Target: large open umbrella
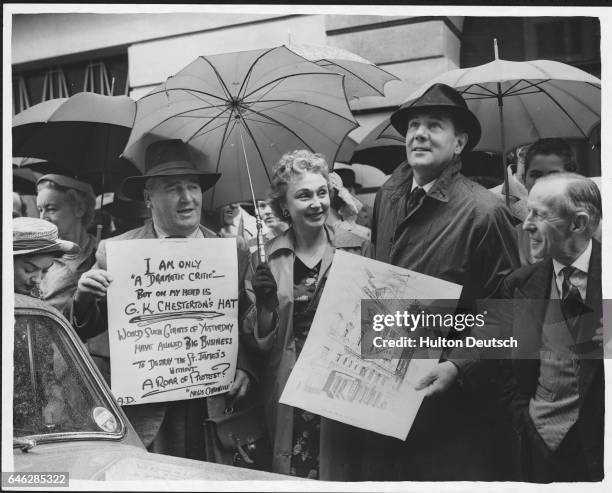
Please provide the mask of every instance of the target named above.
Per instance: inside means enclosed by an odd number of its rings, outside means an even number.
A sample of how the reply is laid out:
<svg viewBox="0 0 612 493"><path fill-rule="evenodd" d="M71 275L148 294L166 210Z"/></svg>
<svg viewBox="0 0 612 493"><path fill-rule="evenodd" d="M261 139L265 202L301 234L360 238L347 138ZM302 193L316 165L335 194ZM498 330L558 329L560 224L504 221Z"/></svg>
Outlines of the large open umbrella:
<svg viewBox="0 0 612 493"><path fill-rule="evenodd" d="M578 138L588 139L589 133L600 122L601 108L601 80L573 66L549 60L536 60L520 62L499 59L495 45L495 60L480 66L449 71L424 84L408 97L406 102L415 101L433 84L442 83L452 86L460 92L482 125L482 136L474 150L506 152L510 149L547 137ZM381 133L392 131L389 123L382 126ZM503 159L505 178L507 183L507 168Z"/></svg>
<svg viewBox="0 0 612 493"><path fill-rule="evenodd" d="M68 98L53 99L33 106L14 116L12 129L13 156L22 156L42 159L56 164L71 175L90 182L99 190L108 190L105 180L115 174L123 175L122 170L126 164L117 160L127 141L134 121L136 109L135 102L127 96L106 96L82 91ZM23 165L37 167L36 163L23 162Z"/></svg>
<svg viewBox="0 0 612 493"><path fill-rule="evenodd" d="M332 166L341 143L349 132L358 126L352 115L346 99L342 75L329 71L282 47L200 57L138 101L136 118L132 133L123 155L142 168L145 146L141 144L152 134L157 138L179 138L207 156L199 164L200 168L223 174L215 187L204 195L204 208L213 209L224 204L265 196L270 184L272 167L284 153L298 149L306 149L324 154Z"/></svg>
<svg viewBox="0 0 612 493"><path fill-rule="evenodd" d="M416 100L433 83L444 83L457 89L465 99L470 109L482 124L482 135L476 149L487 151L503 151L547 137L575 138L587 139L592 128L600 121L601 109L601 80L594 76L573 66L550 60L535 60L520 62L499 59L496 51L496 60L480 66L450 71L435 78L415 91L406 101Z"/></svg>
<svg viewBox="0 0 612 493"><path fill-rule="evenodd" d="M306 149L324 154L332 167L341 142L349 132L358 126L348 106L343 82L344 76L327 70L282 47L200 57L138 101L136 118L132 133L123 155L142 168L145 146L141 144L152 134L159 138L178 138L206 155L206 159L197 164L202 168L222 175L216 186L204 195L204 208L212 209L233 202L264 197L269 187L273 166L284 153L298 149Z"/></svg>

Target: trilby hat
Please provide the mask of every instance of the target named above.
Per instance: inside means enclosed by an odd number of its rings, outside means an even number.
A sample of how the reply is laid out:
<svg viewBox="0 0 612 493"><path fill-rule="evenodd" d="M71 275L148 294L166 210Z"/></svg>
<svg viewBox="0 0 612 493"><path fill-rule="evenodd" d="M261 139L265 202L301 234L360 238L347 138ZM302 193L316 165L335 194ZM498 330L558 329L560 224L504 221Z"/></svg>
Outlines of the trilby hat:
<svg viewBox="0 0 612 493"><path fill-rule="evenodd" d="M145 170L143 175L129 177L125 179L122 185L122 192L128 198L140 201L144 200L143 192L146 181L153 177L166 177L192 175L197 175L203 192L214 186L221 175L217 173L210 173L198 169L192 161L187 144L179 139L171 139L154 142L147 147L145 155Z"/></svg>
<svg viewBox="0 0 612 493"><path fill-rule="evenodd" d="M423 95L411 102L404 104L390 116L390 121L392 125L402 136L406 136L408 123L410 119L414 114L426 111L434 111L448 114L452 117L456 124L463 128L468 134L468 141L463 151L466 152L474 148L480 139L481 135L481 127L479 122L475 115L471 112L462 96L453 88L445 84L437 83L427 89Z"/></svg>
<svg viewBox="0 0 612 493"><path fill-rule="evenodd" d="M56 226L52 223L43 219L28 217L19 217L13 219L13 256L36 254L47 254L52 253L57 256L65 254L74 254L79 252L79 246L72 242L59 239L58 230Z"/></svg>

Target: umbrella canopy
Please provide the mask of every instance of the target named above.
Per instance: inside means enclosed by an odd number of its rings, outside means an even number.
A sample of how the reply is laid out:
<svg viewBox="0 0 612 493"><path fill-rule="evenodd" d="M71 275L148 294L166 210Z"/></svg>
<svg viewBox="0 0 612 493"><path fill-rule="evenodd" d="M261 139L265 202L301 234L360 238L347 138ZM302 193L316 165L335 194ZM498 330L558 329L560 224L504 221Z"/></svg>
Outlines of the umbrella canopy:
<svg viewBox="0 0 612 493"><path fill-rule="evenodd" d="M554 137L587 139L591 130L600 121L601 107L601 80L570 65L548 60L538 60L519 62L497 59L481 66L449 71L427 82L408 97L405 104L416 100L434 83L444 83L457 89L465 99L470 110L476 115L482 126L482 136L474 150L505 152L520 145L528 144L542 138ZM380 145L382 138L401 138L387 120L365 137L363 143L371 139ZM356 153L361 150L358 145Z"/></svg>
<svg viewBox="0 0 612 493"><path fill-rule="evenodd" d="M587 139L590 131L600 120L601 110L601 80L573 66L549 60L536 60L519 62L497 59L489 63L475 67L450 71L437 77L421 87L408 97L407 101L415 100L425 92L428 87L435 83L444 83L457 89L465 99L470 109L482 124L482 135L476 149L486 151L502 151L530 143L542 138L554 137Z"/></svg>
<svg viewBox="0 0 612 493"><path fill-rule="evenodd" d="M54 99L37 104L14 116L13 121L13 156L24 156L43 159L57 163L69 171L72 176L98 175L102 180L112 161L116 160L127 142L134 120L136 109L135 102L127 96L106 96L82 91L68 98Z"/></svg>
<svg viewBox="0 0 612 493"><path fill-rule="evenodd" d="M334 162L341 163L349 163L355 149L358 143L351 137L347 136L343 141L339 149Z"/></svg>
<svg viewBox="0 0 612 493"><path fill-rule="evenodd" d="M197 164L201 169L223 174L215 187L204 194L204 208L214 209L224 204L265 196L269 186L273 166L284 153L298 149L305 149L325 155L331 168L341 143L349 132L358 126L351 113L345 95L342 75L331 72L297 55L285 47L281 47L200 57L138 101L136 119L132 133L123 155L144 170L144 154L151 135L158 139L179 138L207 156Z"/></svg>
<svg viewBox="0 0 612 493"><path fill-rule="evenodd" d="M405 139L391 126L388 117L368 133L355 148L349 162L369 165L379 169L384 173L389 174L401 163L406 160Z"/></svg>
<svg viewBox="0 0 612 493"><path fill-rule="evenodd" d="M34 173L38 179L41 175L49 174L59 174L72 177L85 182L91 184L96 195L114 191L123 181L127 177L141 174L140 170L137 168L127 159L118 157L113 159L108 162L104 171L102 170L82 168L75 170L62 164L55 162L46 161L34 158L13 158L13 175L26 176L24 173Z"/></svg>
<svg viewBox="0 0 612 493"><path fill-rule="evenodd" d="M384 87L386 83L399 78L382 69L366 59L346 50L333 46L322 46L298 44L290 44L286 46L293 52L314 63L333 72L345 75L345 88L348 100L369 96L384 96Z"/></svg>
<svg viewBox="0 0 612 493"><path fill-rule="evenodd" d="M13 167L12 173L13 175L13 191L23 195L37 195L36 182L41 175L37 175L30 169Z"/></svg>

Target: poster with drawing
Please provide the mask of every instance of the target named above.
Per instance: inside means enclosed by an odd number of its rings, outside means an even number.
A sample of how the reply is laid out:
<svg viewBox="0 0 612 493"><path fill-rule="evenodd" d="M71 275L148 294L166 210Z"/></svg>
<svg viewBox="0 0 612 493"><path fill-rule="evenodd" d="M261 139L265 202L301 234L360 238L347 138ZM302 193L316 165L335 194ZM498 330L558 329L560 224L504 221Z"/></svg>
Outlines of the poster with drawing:
<svg viewBox="0 0 612 493"><path fill-rule="evenodd" d="M108 317L111 369L111 388L119 403L125 405L188 399L209 396L227 391L234 377L238 344L238 274L235 238L219 239L173 239L111 241L107 243L108 271L113 279L108 291Z"/></svg>
<svg viewBox="0 0 612 493"><path fill-rule="evenodd" d="M416 304L421 310L427 308L428 300L445 300L447 310L450 303L454 308L461 292L459 285L349 253L337 251L307 339L280 398L280 402L358 427L405 440L426 391L415 391L413 387L416 381L437 364L441 349L428 349L426 354L409 353L408 357L405 351L383 350L375 357L363 358L362 337L362 301L373 302L381 313L393 311L399 301L407 306Z"/></svg>

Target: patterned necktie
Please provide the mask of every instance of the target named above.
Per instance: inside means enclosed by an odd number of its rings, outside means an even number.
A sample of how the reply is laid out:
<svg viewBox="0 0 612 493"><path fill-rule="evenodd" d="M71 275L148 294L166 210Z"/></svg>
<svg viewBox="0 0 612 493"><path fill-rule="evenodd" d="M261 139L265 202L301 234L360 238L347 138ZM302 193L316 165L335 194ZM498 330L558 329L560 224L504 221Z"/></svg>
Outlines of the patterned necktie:
<svg viewBox="0 0 612 493"><path fill-rule="evenodd" d="M423 198L426 194L425 190L421 187L417 187L411 191L408 198L406 205L406 216L415 208L419 205Z"/></svg>
<svg viewBox="0 0 612 493"><path fill-rule="evenodd" d="M576 338L578 326L577 321L578 321L577 317L582 314L583 308L583 302L578 288L570 282L570 278L577 269L571 266L566 266L560 271L563 275L561 308L571 333L574 338Z"/></svg>

